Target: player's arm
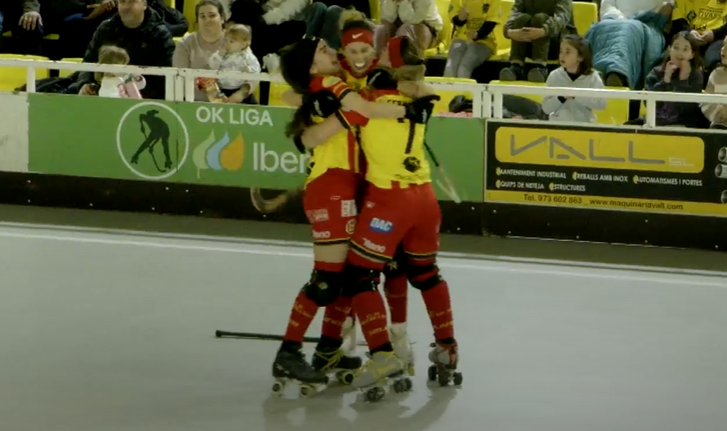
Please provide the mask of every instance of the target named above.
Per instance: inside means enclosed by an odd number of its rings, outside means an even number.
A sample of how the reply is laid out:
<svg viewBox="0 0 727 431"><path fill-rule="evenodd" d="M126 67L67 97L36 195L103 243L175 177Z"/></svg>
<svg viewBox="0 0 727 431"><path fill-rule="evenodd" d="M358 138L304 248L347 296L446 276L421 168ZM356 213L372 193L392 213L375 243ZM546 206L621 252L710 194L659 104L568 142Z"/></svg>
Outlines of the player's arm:
<svg viewBox="0 0 727 431"><path fill-rule="evenodd" d="M295 144L299 151L304 152L302 149L310 150L326 142L338 133L345 130L343 125L336 116L332 115L322 122L314 125L306 129L302 134L295 138Z"/></svg>
<svg viewBox="0 0 727 431"><path fill-rule="evenodd" d="M401 118L406 116L406 108L399 105L383 102L371 102L366 100L355 92L351 91L344 95L341 101L342 106L344 110L356 112L364 117L372 119L379 118L385 118L389 119L396 118Z"/></svg>
<svg viewBox="0 0 727 431"><path fill-rule="evenodd" d="M303 101L303 96L291 90L288 90L283 93L282 98L283 102L288 105L296 108L301 106Z"/></svg>

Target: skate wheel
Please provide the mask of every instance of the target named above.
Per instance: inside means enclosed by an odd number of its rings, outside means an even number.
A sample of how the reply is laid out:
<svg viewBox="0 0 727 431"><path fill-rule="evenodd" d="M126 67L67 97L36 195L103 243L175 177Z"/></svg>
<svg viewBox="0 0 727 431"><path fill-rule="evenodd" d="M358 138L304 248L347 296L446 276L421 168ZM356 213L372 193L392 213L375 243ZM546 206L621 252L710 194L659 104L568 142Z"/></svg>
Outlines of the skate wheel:
<svg viewBox="0 0 727 431"><path fill-rule="evenodd" d="M407 391L407 387L406 382L402 379L403 380L398 380L394 382L393 387L395 393L402 393Z"/></svg>
<svg viewBox="0 0 727 431"><path fill-rule="evenodd" d="M313 387L306 385L302 385L300 388L300 396L305 397L307 397L312 394L315 390Z"/></svg>
<svg viewBox="0 0 727 431"><path fill-rule="evenodd" d="M385 396L385 392L383 388L379 387L375 387L366 391L365 396L366 396L366 400L370 402L377 402L381 400Z"/></svg>
<svg viewBox="0 0 727 431"><path fill-rule="evenodd" d="M283 391L284 387L284 385L280 382L275 382L272 387L272 392L275 394L279 394Z"/></svg>
<svg viewBox="0 0 727 431"><path fill-rule="evenodd" d="M440 386L447 386L449 383L449 374L446 372L438 372L438 382Z"/></svg>
<svg viewBox="0 0 727 431"><path fill-rule="evenodd" d="M453 384L457 386L459 386L462 384L463 378L462 374L458 372L453 374Z"/></svg>
<svg viewBox="0 0 727 431"><path fill-rule="evenodd" d="M428 368L428 377L429 381L436 381L438 372L436 371L438 371L436 366L433 365Z"/></svg>
<svg viewBox="0 0 727 431"><path fill-rule="evenodd" d="M345 385L350 385L353 381L354 380L354 376L353 372L340 372L337 377L339 382Z"/></svg>
<svg viewBox="0 0 727 431"><path fill-rule="evenodd" d="M412 390L413 386L413 383L411 379L408 378L404 380L404 381L406 385L406 390L407 392Z"/></svg>

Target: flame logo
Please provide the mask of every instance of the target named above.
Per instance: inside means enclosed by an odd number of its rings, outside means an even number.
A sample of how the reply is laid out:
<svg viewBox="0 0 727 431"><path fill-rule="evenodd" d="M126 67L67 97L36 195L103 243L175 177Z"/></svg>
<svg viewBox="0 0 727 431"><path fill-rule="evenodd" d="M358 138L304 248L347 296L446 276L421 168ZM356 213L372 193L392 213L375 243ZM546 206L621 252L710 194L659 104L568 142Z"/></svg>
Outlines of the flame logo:
<svg viewBox="0 0 727 431"><path fill-rule="evenodd" d="M241 169L244 163L245 145L242 134L238 133L234 140L231 140L227 131L222 138L217 140L213 130L206 139L195 148L192 158L194 163L197 168L197 177L201 178L201 171L211 169L217 171L222 171L224 170L233 171Z"/></svg>

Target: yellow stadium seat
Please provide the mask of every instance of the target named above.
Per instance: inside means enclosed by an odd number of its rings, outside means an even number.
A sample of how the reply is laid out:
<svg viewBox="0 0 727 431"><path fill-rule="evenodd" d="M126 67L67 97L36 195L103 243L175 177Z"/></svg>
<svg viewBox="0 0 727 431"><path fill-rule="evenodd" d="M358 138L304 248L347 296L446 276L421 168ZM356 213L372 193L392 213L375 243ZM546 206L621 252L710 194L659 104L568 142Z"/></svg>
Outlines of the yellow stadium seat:
<svg viewBox="0 0 727 431"><path fill-rule="evenodd" d="M174 9L176 8L175 0L164 0L164 3L171 8Z"/></svg>
<svg viewBox="0 0 727 431"><path fill-rule="evenodd" d="M80 63L84 61L83 60L82 58L64 58L59 61L66 62ZM73 74L74 72L75 71L67 70L59 70L59 77L67 77Z"/></svg>
<svg viewBox="0 0 727 431"><path fill-rule="evenodd" d="M429 57L440 54L446 56L448 55L448 50L451 43L453 30L452 23L449 17L450 0L436 0L436 3L439 13L443 20L443 28L439 36L439 42L437 46L429 49L424 52L425 57Z"/></svg>
<svg viewBox="0 0 727 431"><path fill-rule="evenodd" d="M45 36L44 35L44 39L49 40L59 40L59 35L57 34L49 34ZM3 33L3 37L8 37L8 38L12 37L12 32L10 31L6 31L8 32Z"/></svg>
<svg viewBox="0 0 727 431"><path fill-rule="evenodd" d="M457 96L462 95L470 99L473 97L471 92L456 90L446 90L436 89L436 94L440 96L442 100L436 101L434 109L434 114L446 113L449 112L449 105L452 99ZM426 77L425 80L431 83L454 83L477 84L477 81L473 79L461 78L433 77Z"/></svg>
<svg viewBox="0 0 727 431"><path fill-rule="evenodd" d="M598 124L613 125L622 125L628 120L629 112L629 100L625 99L606 99L606 110L595 112ZM538 86L543 87L545 83L533 83L526 81L509 82L495 81L488 83L493 86L500 85ZM519 95L539 103L543 102L543 96L534 94L532 95ZM627 91L628 87L607 87L607 89L614 90L620 90Z"/></svg>
<svg viewBox="0 0 727 431"><path fill-rule="evenodd" d="M379 24L380 20L380 4L379 0L369 0L369 4L371 15L371 19L372 19L374 23Z"/></svg>
<svg viewBox="0 0 727 431"><path fill-rule="evenodd" d="M16 88L26 84L26 68L22 67L4 67L0 67L0 90L5 91L12 91ZM30 60L49 61L48 57L26 55L6 54L0 54L0 59L15 59ZM41 79L48 78L50 74L48 69L35 69L36 76L36 80Z"/></svg>
<svg viewBox="0 0 727 431"><path fill-rule="evenodd" d="M202 0L185 0L183 9L183 14L187 20L189 24L189 28L188 32L193 32L197 30L197 19L195 11L196 11L196 5Z"/></svg>
<svg viewBox="0 0 727 431"><path fill-rule="evenodd" d="M574 22L579 35L585 35L591 26L598 21L598 8L595 3L587 2L577 2L573 1L573 8Z"/></svg>
<svg viewBox="0 0 727 431"><path fill-rule="evenodd" d="M501 7L501 18L502 24L496 26L493 30L497 46L497 51L490 59L490 61L505 61L509 60L511 45L511 40L505 37L504 32L504 23L508 18L514 4L514 0L501 0L500 9Z"/></svg>
<svg viewBox="0 0 727 431"><path fill-rule="evenodd" d="M292 88L285 83L279 82L271 82L270 87L268 99L268 106L290 106L283 102L283 94Z"/></svg>

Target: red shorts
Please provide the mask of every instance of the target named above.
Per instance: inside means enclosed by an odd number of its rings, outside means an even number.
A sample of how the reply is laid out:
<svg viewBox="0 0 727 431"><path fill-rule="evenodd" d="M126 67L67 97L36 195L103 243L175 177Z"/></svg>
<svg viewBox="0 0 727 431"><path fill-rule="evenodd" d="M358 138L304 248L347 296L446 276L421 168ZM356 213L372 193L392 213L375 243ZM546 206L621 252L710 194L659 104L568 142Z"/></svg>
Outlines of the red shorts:
<svg viewBox="0 0 727 431"><path fill-rule="evenodd" d="M349 241L354 231L357 214L356 200L363 180L360 175L352 171L341 169L330 169L323 174L306 185L303 202L306 215L312 226L312 235L316 244L330 244L345 243Z"/></svg>
<svg viewBox="0 0 727 431"><path fill-rule="evenodd" d="M432 258L439 250L439 231L441 220L441 213L436 195L431 183L422 185L414 185L407 188L391 189L382 189L369 185L366 196L356 223L356 228L351 240L351 248L359 253L383 264L394 256L400 243L404 252L415 258Z"/></svg>

